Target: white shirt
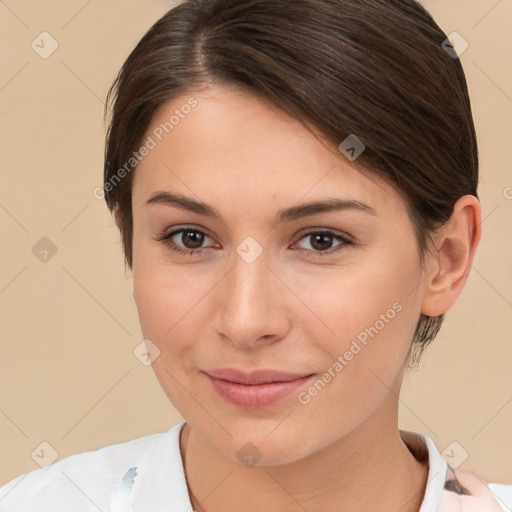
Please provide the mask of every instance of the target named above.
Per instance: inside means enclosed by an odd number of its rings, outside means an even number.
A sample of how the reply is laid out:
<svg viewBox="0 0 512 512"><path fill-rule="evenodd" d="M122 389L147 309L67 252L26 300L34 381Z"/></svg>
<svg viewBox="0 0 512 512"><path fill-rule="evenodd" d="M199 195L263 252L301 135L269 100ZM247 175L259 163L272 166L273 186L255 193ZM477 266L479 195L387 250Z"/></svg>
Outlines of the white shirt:
<svg viewBox="0 0 512 512"><path fill-rule="evenodd" d="M186 422L182 422L166 432L149 435L125 442L107 446L100 449L69 456L46 467L21 475L0 488L0 512L192 512L179 445L180 431ZM447 461L442 457L431 439L423 434L401 430L401 437L415 457L429 463L428 481L423 501L419 512L512 512L512 485L492 483L486 484L473 474L453 469Z"/></svg>

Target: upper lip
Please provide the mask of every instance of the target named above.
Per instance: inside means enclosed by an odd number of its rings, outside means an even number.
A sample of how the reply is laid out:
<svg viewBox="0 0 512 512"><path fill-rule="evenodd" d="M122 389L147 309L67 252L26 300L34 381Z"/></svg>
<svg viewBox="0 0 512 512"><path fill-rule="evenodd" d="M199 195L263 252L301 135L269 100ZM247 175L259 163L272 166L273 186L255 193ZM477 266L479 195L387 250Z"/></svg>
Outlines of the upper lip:
<svg viewBox="0 0 512 512"><path fill-rule="evenodd" d="M232 368L223 368L219 369L215 369L203 370L209 375L215 378L237 383L249 385L254 385L275 382L288 382L309 376L312 374L297 374L269 369L263 369L248 371L244 371Z"/></svg>

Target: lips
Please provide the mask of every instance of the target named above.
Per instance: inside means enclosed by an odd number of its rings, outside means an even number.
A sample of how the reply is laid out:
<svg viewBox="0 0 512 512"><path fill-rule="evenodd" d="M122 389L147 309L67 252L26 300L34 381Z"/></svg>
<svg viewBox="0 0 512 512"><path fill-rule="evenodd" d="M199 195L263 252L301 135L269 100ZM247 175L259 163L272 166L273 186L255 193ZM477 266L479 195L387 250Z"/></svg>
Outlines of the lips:
<svg viewBox="0 0 512 512"><path fill-rule="evenodd" d="M299 379L308 375L306 374L296 374L284 372L276 370L254 370L250 372L245 372L235 369L225 368L227 369L216 369L204 371L214 378L247 385L255 385L276 382L287 382Z"/></svg>
<svg viewBox="0 0 512 512"><path fill-rule="evenodd" d="M255 370L248 372L229 368L207 370L203 372L211 383L214 389L221 397L235 405L245 408L260 408L276 403L296 391L312 378L313 374L298 374L273 370Z"/></svg>

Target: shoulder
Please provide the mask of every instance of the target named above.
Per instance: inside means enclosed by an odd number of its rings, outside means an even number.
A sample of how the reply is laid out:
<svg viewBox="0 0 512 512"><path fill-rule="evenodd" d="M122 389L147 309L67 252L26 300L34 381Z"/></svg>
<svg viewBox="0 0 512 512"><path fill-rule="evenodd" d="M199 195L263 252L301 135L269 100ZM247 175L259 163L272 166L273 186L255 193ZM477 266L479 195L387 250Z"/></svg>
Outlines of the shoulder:
<svg viewBox="0 0 512 512"><path fill-rule="evenodd" d="M490 490L496 498L501 507L504 511L509 512L512 510L512 484L494 483L488 483L487 485Z"/></svg>
<svg viewBox="0 0 512 512"><path fill-rule="evenodd" d="M40 512L64 510L71 506L76 510L87 511L107 510L113 494L119 486L127 468L138 466L149 452L156 450L160 441L177 427L168 432L148 435L128 441L103 447L99 449L69 456L45 468L41 468L19 476L0 488L0 512L29 512Z"/></svg>
<svg viewBox="0 0 512 512"><path fill-rule="evenodd" d="M452 512L456 510L462 512L510 512L512 508L512 485L507 483L488 483L474 472L463 469L453 464L453 449L442 456L432 439L424 434L400 429L400 436L415 458L420 462L429 466L428 475L424 498L420 512Z"/></svg>
<svg viewBox="0 0 512 512"><path fill-rule="evenodd" d="M501 483L488 482L479 477L475 472L459 469L455 469L448 465L442 497L439 504L439 512L447 512L456 508L462 511L484 510L490 512L499 512L512 510L512 485Z"/></svg>

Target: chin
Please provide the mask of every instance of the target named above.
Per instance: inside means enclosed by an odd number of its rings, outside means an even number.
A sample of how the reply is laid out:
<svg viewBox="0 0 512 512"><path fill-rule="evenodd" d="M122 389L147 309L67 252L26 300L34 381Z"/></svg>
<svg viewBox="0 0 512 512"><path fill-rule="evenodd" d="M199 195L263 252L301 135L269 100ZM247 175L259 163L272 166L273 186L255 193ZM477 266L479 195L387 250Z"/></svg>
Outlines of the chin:
<svg viewBox="0 0 512 512"><path fill-rule="evenodd" d="M305 457L306 455L302 448L297 452L297 446L290 446L289 442L278 446L275 442L272 445L260 443L245 442L234 443L231 448L227 453L221 453L222 456L230 462L249 467L270 467L281 466L293 463Z"/></svg>
<svg viewBox="0 0 512 512"><path fill-rule="evenodd" d="M289 464L304 458L315 452L315 446L311 446L303 436L303 428L298 426L286 431L276 429L277 422L273 419L267 422L263 422L260 427L256 427L257 422L253 418L250 425L236 427L226 424L226 428L233 437L229 437L223 434L213 439L211 429L207 433L199 432L206 441L221 457L230 462L250 467L279 466Z"/></svg>

